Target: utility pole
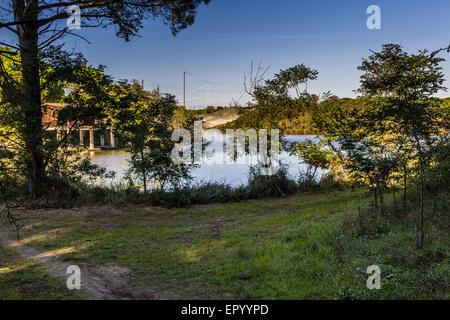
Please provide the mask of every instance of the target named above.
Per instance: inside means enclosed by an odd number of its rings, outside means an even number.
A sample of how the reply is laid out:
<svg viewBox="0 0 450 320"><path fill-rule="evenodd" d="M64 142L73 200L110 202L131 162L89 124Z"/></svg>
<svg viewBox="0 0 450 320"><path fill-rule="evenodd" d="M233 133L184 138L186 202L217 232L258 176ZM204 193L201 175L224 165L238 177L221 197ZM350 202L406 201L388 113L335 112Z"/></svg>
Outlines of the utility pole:
<svg viewBox="0 0 450 320"><path fill-rule="evenodd" d="M186 72L184 72L184 80L183 89L184 103L184 107L186 107Z"/></svg>

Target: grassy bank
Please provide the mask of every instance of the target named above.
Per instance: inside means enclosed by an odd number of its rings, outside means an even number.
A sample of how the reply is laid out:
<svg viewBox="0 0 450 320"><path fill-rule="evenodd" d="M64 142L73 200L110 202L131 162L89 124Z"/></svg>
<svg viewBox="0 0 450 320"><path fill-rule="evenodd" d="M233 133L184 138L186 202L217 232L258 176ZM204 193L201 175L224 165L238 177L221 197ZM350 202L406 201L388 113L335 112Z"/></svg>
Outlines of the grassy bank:
<svg viewBox="0 0 450 320"><path fill-rule="evenodd" d="M133 270L132 285L158 292L161 298L250 299L336 299L447 298L448 280L448 232L422 250L416 250L414 244L416 232L408 223L364 230L351 225L358 219L358 208L367 206L368 198L362 191L339 191L297 195L288 198L272 200L253 200L237 203L200 206L189 209L169 209L138 207L95 207L70 210L36 211L28 213L23 236L30 245L43 251L71 247L78 249L59 257L77 264L123 266ZM370 291L366 288L366 267L379 264L382 270L382 290ZM8 290L16 290L14 282L7 282ZM360 230L359 235L350 230ZM7 259L3 264L9 268Z"/></svg>

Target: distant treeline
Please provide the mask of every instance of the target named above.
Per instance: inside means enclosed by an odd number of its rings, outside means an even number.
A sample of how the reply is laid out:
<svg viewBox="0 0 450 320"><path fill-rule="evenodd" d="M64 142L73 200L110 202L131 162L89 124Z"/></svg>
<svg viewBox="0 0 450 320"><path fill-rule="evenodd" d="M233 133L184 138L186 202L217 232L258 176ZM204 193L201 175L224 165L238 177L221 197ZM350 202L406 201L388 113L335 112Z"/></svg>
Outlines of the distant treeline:
<svg viewBox="0 0 450 320"><path fill-rule="evenodd" d="M312 96L313 98L306 99L302 98L268 106L260 105L249 107L239 107L240 118L236 120L217 127L222 130L239 128L246 129L252 128L257 129L279 129L283 134L290 135L306 135L321 134L320 130L314 123L314 116L316 111L323 105L329 103L329 99L337 99L339 103L344 105L351 109L364 110L364 102L358 98L346 98L328 97L319 101L318 97ZM206 108L201 110L188 110L187 112L193 115L203 115L209 113ZM443 103L450 106L450 98L441 99ZM221 108L226 110L228 108Z"/></svg>

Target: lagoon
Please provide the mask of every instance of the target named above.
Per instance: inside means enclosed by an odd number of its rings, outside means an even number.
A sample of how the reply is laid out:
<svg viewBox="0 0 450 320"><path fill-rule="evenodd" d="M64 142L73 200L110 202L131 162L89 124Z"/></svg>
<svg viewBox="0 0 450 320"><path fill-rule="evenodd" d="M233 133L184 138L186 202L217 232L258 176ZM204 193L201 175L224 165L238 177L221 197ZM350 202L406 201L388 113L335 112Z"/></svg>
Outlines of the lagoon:
<svg viewBox="0 0 450 320"><path fill-rule="evenodd" d="M213 159L224 157L224 151L219 150L213 157L204 156L202 163L199 168L192 170L193 182L217 182L226 183L235 186L246 184L248 179L250 164L230 163L223 164ZM89 155L93 163L105 167L108 171L112 171L116 172L115 179L99 180L97 184L107 185L123 182L124 175L129 165L130 154L123 150L111 150L95 153L93 152ZM306 170L307 166L296 157L282 151L280 157L281 162L288 166L289 173L292 178L297 178L301 172ZM307 140L317 140L316 136L308 135L291 135L289 136L284 136L284 140L290 142L299 142ZM208 141L208 137L204 137L204 141Z"/></svg>

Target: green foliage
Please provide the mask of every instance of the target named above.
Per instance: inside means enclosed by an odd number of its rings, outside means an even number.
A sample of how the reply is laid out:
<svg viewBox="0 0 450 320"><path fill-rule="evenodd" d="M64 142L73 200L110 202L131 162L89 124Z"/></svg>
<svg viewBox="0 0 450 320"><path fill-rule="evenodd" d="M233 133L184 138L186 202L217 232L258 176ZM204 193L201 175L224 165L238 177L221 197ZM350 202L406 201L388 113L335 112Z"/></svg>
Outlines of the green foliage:
<svg viewBox="0 0 450 320"><path fill-rule="evenodd" d="M109 187L94 187L88 184L82 185L81 193L84 204L106 204L111 205L134 204L141 204L174 208L183 208L195 205L232 202L253 199L286 197L301 192L341 189L344 185L332 176L324 174L321 179L308 180L301 178L296 181L288 172L288 167L282 163L279 170L275 175L269 176L263 175L264 169L261 165L255 166L250 169L248 183L240 186L232 186L226 183L212 181L188 183L188 181L163 189L152 188L146 193L142 193L142 185L138 184L130 176L127 182L116 184Z"/></svg>
<svg viewBox="0 0 450 320"><path fill-rule="evenodd" d="M329 93L325 94L320 102L314 105L311 111L312 115L312 126L321 134L325 135L325 139L329 139L331 142L339 136L346 135L354 132L357 127L355 124L355 120L367 109L367 106L362 99L341 99Z"/></svg>
<svg viewBox="0 0 450 320"><path fill-rule="evenodd" d="M318 76L318 71L309 68L302 64L285 70L282 70L271 79L270 80L266 80L264 84L256 84L253 93L255 99L259 105L271 105L280 101L289 100L290 98L289 93L289 89L295 89L298 99L303 95L300 86L307 83L308 80L316 80Z"/></svg>
<svg viewBox="0 0 450 320"><path fill-rule="evenodd" d="M205 113L208 114L214 113L216 110L216 108L212 106L208 106L205 110Z"/></svg>
<svg viewBox="0 0 450 320"><path fill-rule="evenodd" d="M26 168L19 168L26 173L31 198L36 199L47 195L51 186L46 171L50 159L45 146L45 129L42 122L42 104L47 100L61 100L63 85L76 83L80 72L86 72L80 56L74 58L62 50L64 43L62 39L67 35L72 33L66 23L67 14L59 12L61 5L60 1L47 1L43 4L32 1L18 3L14 2L0 8L2 19L1 30L12 32L15 39L4 45L17 51L0 50L0 93L2 108L6 105L8 121L0 124L14 128L7 134L18 135L20 142L24 147L20 153L22 159L15 159L16 162L22 162ZM83 15L96 24L105 27L113 25L117 36L129 41L131 37L136 36L143 25L143 21L151 17L160 19L171 27L173 35L193 24L198 5L207 4L210 0L163 0L155 2L141 1L92 1L88 3L81 1L70 1L70 5L80 6L83 10ZM85 78L83 82L78 82L81 86L85 85L83 93L76 96L78 102L89 96L88 100L93 101L92 97L98 98L97 92L93 93L89 84L93 82L97 84L101 79L94 77L90 80ZM58 150L53 148L50 155ZM98 99L99 104L106 101ZM20 32L14 30L20 28Z"/></svg>
<svg viewBox="0 0 450 320"><path fill-rule="evenodd" d="M310 109L312 105L314 105L316 97L314 96L305 96L298 99L289 99L281 101L281 100L269 105L259 105L241 110L244 113L235 121L222 127L228 129L279 129L282 134L309 134L317 132L310 126Z"/></svg>
<svg viewBox="0 0 450 320"><path fill-rule="evenodd" d="M378 199L380 202L380 209L383 210L383 195L388 187L388 179L391 174L398 166L398 160L395 156L395 152L391 153L388 152L383 144L372 141L369 139L364 139L352 140L346 137L344 137L338 140L347 156L347 163L346 167L349 171L355 180L363 181L374 195L374 204L378 209Z"/></svg>
<svg viewBox="0 0 450 320"><path fill-rule="evenodd" d="M253 75L251 72L248 76L252 79L245 79L251 83L246 85L246 91L255 99L255 104L241 110L241 115L239 119L222 127L236 129L240 128L245 129L279 129L282 133L297 134L309 134L314 132L310 127L310 110L313 105L317 103L318 97L301 90L301 86L307 84L308 81L317 79L318 72L309 68L302 64L285 70L282 70L271 79L267 80L263 80L262 75ZM294 98L289 94L291 89L297 93Z"/></svg>
<svg viewBox="0 0 450 320"><path fill-rule="evenodd" d="M174 97L169 95L161 95L155 93L145 92L136 82L132 84L122 83L122 89L126 94L134 97L133 101L127 108L123 108L117 116L118 121L116 123L119 131L128 143L128 150L131 155L129 174L138 178L143 184L144 193L148 190L149 181L153 181L153 187L157 188L161 191L168 185L172 187L176 187L190 179L189 172L193 167L185 164L175 164L171 158L171 153L176 144L171 139L174 128L172 124L177 105Z"/></svg>
<svg viewBox="0 0 450 320"><path fill-rule="evenodd" d="M173 123L174 128L180 129L184 129L192 131L194 128L194 122L198 119L198 115L202 114L204 110L198 111L200 110L190 110L183 106L180 106L175 110L174 115L174 125Z"/></svg>
<svg viewBox="0 0 450 320"><path fill-rule="evenodd" d="M282 197L293 194L298 190L296 182L289 177L288 166L282 163L281 163L277 172L273 175L267 176L262 174L264 169L262 165L258 165L250 168L248 186L248 193L250 198L278 197Z"/></svg>
<svg viewBox="0 0 450 320"><path fill-rule="evenodd" d="M79 193L76 189L82 184L91 181L94 177L105 176L109 174L103 169L90 163L89 159L83 158L80 154L84 149L73 135L81 126L103 127L106 123L106 115L117 106L114 97L114 84L111 78L105 74L102 66L95 68L87 65L87 61L79 54L74 55L54 47L48 47L41 55L41 65L42 101L52 98L65 103L52 114L56 119L55 123L44 123L41 134L42 145L38 152L42 157L46 178L41 190L43 198L42 205L46 206L68 204L78 200ZM27 199L28 190L23 187L30 174L27 164L30 158L30 151L26 148L27 132L27 118L20 105L15 105L13 101L20 102L10 96L0 104L0 138L2 165L1 175L11 183L5 184L8 194L17 194L13 199L17 201ZM19 82L13 84L13 89L20 92ZM56 131L45 130L55 126L59 127L59 135ZM69 89L65 95L59 96L63 87ZM8 72L9 77L13 72ZM19 75L17 81L21 81ZM14 60L5 60L10 62Z"/></svg>
<svg viewBox="0 0 450 320"><path fill-rule="evenodd" d="M332 175L339 173L352 181L365 184L374 195L374 205L383 212L383 199L387 191L392 191L394 196L401 186L403 190L403 211L406 211L406 192L410 184L418 178L421 185L421 214L423 227L424 177L427 171L437 174L436 179L444 175L446 170L442 165L436 166L436 170L432 169L440 160L432 160L441 152L433 152L443 148L434 149L441 139L436 137L444 132L448 125L448 101L433 97L439 90L446 89L442 86L444 81L441 64L445 60L425 50L415 54L409 54L403 51L401 46L394 44L385 44L380 52L375 52L362 62L359 70L363 71L359 92L364 95L356 100L338 98L328 94L311 108L313 125L323 136L318 137L320 142L314 146L299 149L293 146L292 152L308 162L315 160L317 165L325 162L325 155L330 156L328 164Z"/></svg>
<svg viewBox="0 0 450 320"><path fill-rule="evenodd" d="M308 171L313 171L314 173L311 175L315 176L316 169L328 169L335 159L333 151L328 149L324 150L309 140L305 140L307 141L297 143L293 143L289 148L290 150L290 154L299 157L302 161L308 165Z"/></svg>
<svg viewBox="0 0 450 320"><path fill-rule="evenodd" d="M447 89L443 86L444 80L441 64L445 59L437 57L435 53L430 53L426 50L420 51L416 54L407 54L400 45L392 44L385 44L380 52L372 54L368 59L364 59L359 69L364 72L361 78L361 92L377 103L368 118L366 129L370 134L382 134L401 138L396 141L402 142L397 155L404 156L408 153L415 153L419 164L420 190L420 215L421 219L420 226L421 237L419 241L423 246L424 238L424 186L424 174L428 166L425 155L430 146L436 143L437 139L432 139L433 135L439 134L448 113L442 101L434 96L438 91ZM387 181L387 176L382 180Z"/></svg>
<svg viewBox="0 0 450 320"><path fill-rule="evenodd" d="M409 294L418 295L425 294L433 296L441 295L448 289L449 283L446 273L449 252L447 243L448 235L447 216L449 205L448 195L444 192L439 194L432 200L427 200L427 240L421 250L417 250L416 216L420 210L420 196L415 195L416 189L408 196L411 201L406 215L401 214L396 202L392 199L387 203L383 214L372 208L360 208L358 214L346 219L330 238L330 242L338 253L339 259L343 261L358 254L372 255L374 263L379 264L382 272L382 289L378 292L372 292L361 290L363 286L356 290L348 286L340 293L340 299L381 299L387 296L401 298L406 297L407 287L411 290ZM361 278L363 285L367 276Z"/></svg>
<svg viewBox="0 0 450 320"><path fill-rule="evenodd" d="M450 184L450 146L449 139L446 135L442 137L435 137L438 141L428 150L426 155L427 161L430 165L428 169L425 173L425 187L428 192L436 193L441 192L448 191Z"/></svg>
<svg viewBox="0 0 450 320"><path fill-rule="evenodd" d="M403 134L414 139L427 137L438 132L439 124L442 119L442 104L439 99L432 96L439 91L445 89L443 85L444 81L441 64L445 59L437 57L426 50L420 51L416 54L407 54L400 45L392 44L385 44L381 52L372 54L368 59L364 59L359 69L364 72L361 78L361 92L367 96L380 98L380 107L378 117L387 122L387 128L399 134Z"/></svg>

